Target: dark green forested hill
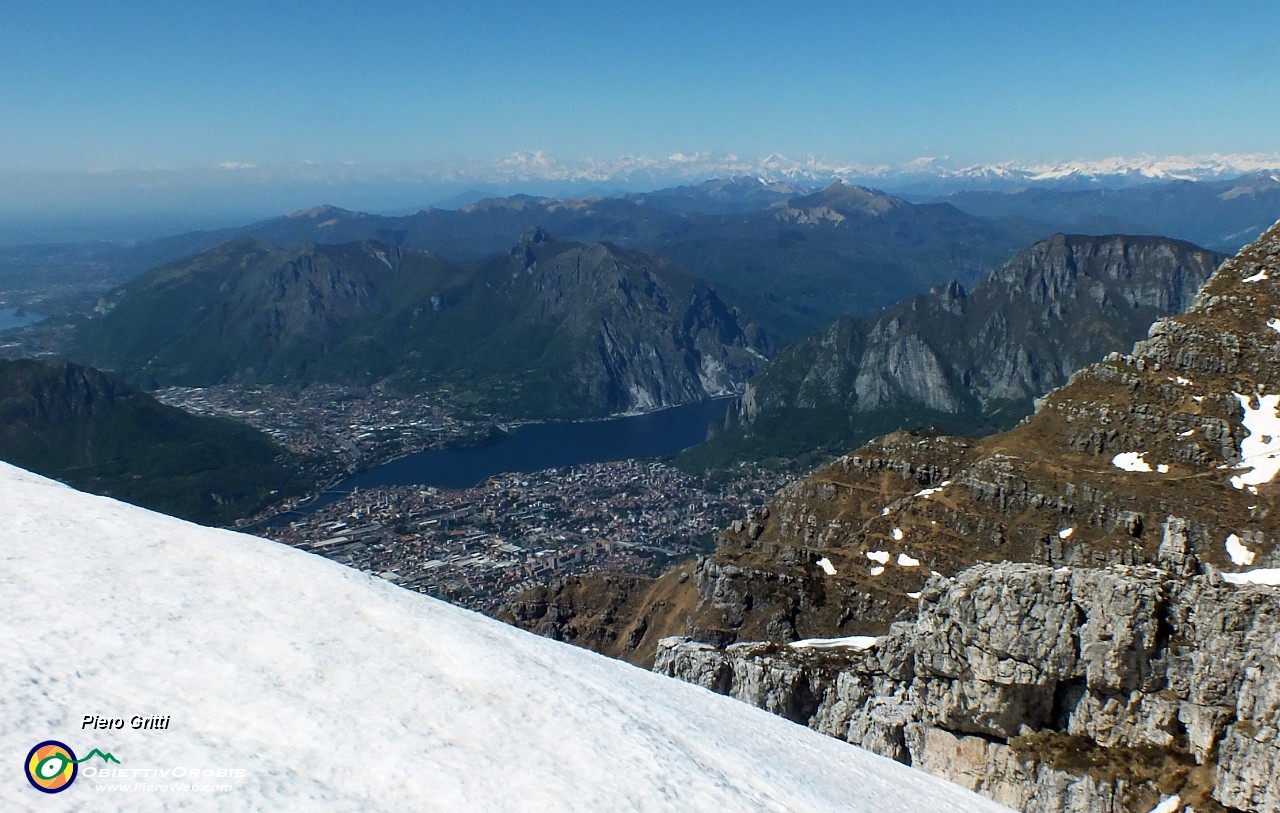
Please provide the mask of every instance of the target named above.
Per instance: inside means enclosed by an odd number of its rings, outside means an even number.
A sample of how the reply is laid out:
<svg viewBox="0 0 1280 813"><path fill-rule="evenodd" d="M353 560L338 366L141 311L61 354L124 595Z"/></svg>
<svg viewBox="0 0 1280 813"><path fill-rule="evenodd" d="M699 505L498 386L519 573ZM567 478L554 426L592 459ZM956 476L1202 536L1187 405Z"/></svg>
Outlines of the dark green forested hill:
<svg viewBox="0 0 1280 813"><path fill-rule="evenodd" d="M307 485L286 453L261 432L229 420L195 416L167 406L97 370L74 364L25 360L0 362L0 459L90 492L109 496L205 524L226 524L261 507L274 492L292 493Z"/></svg>

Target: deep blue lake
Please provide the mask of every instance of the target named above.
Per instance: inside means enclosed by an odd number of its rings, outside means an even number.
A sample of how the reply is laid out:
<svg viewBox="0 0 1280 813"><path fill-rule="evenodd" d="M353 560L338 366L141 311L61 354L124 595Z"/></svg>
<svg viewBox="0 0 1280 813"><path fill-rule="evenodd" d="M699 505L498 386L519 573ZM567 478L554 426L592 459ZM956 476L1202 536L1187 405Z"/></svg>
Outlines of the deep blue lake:
<svg viewBox="0 0 1280 813"><path fill-rule="evenodd" d="M632 458L642 459L673 455L706 439L710 426L723 420L732 399L722 398L711 401L680 406L646 414L595 421L528 424L497 440L478 446L438 449L415 453L362 472L342 481L316 501L301 508L306 513L330 503L354 488L367 489L381 486L418 485L454 488L472 487L495 474L506 472L528 472L580 464Z"/></svg>
<svg viewBox="0 0 1280 813"><path fill-rule="evenodd" d="M28 311L19 316L17 308L0 308L0 330L22 327L35 323L46 317L42 316L44 315L32 313Z"/></svg>

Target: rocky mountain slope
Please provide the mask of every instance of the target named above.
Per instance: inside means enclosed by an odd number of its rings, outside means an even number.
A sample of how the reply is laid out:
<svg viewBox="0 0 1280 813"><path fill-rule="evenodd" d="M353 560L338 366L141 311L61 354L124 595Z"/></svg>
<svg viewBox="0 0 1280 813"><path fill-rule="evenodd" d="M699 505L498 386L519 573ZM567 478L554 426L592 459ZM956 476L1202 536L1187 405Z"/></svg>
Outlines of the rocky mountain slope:
<svg viewBox="0 0 1280 813"><path fill-rule="evenodd" d="M12 810L522 811L711 810L910 813L924 803L941 813L998 813L1007 809L940 780L712 693L543 639L268 540L201 527L79 492L0 463L0 504L5 508L5 534L0 549L0 599L8 626L0 658L5 690L0 696L0 758L9 768L0 779L0 808ZM33 746L53 738L84 761L53 800L22 776ZM128 720L163 716L165 729L133 728ZM86 728L85 714L120 723Z"/></svg>
<svg viewBox="0 0 1280 813"><path fill-rule="evenodd" d="M1072 372L1112 351L1130 348L1156 318L1183 311L1225 256L1182 242L1150 237L1058 235L1029 247L968 290L955 281L869 317L845 319L789 348L749 382L732 415L731 426L705 447L685 455L691 461L715 463L772 456L795 457L820 449L833 455L900 426L924 425L967 434L981 434L1011 426L1031 411L1033 399L1065 383Z"/></svg>
<svg viewBox="0 0 1280 813"><path fill-rule="evenodd" d="M968 787L1027 813L1054 811L1150 811L1163 802L1168 810L1223 811L1280 811L1280 788L1274 781L1280 762L1276 741L1280 707L1280 587L1230 583L1217 574L1185 578L1197 566L1177 523L1167 526L1161 556L1155 566L1090 568L1008 563L973 567L950 579L935 575L921 592L916 619L896 624L881 638L737 644L722 648L684 638L667 638L659 646L655 670L731 696ZM1280 570L1272 570L1267 580L1280 581Z"/></svg>
<svg viewBox="0 0 1280 813"><path fill-rule="evenodd" d="M478 264L458 266L428 254L371 242L280 249L260 240L242 239L155 271L125 286L115 295L113 308L80 329L72 356L151 382L199 386L229 381L292 383L330 381L366 384L383 381L403 391L448 388L462 400L518 417L580 417L662 407L735 392L771 351L767 338L726 306L709 287L660 260L607 245L586 246L558 241L537 229L507 253Z"/></svg>
<svg viewBox="0 0 1280 813"><path fill-rule="evenodd" d="M281 492L300 490L310 484L297 471L299 463L262 433L234 421L196 416L168 406L100 371L76 365L26 360L0 362L0 458L95 493L107 495L195 521L219 525L252 513Z"/></svg>
<svg viewBox="0 0 1280 813"><path fill-rule="evenodd" d="M1014 429L980 440L898 433L881 438L781 491L770 504L737 523L664 601L695 608L662 628L650 624L621 647L633 658L652 644L664 670L728 692L753 681L767 690L741 689L739 695L1034 810L1143 812L1163 794L1186 794L1196 810L1280 811L1272 780L1279 766L1276 626L1279 608L1280 554L1280 367L1280 230L1279 223L1217 270L1186 313L1158 321L1132 350L1087 367L1038 402L1037 412ZM546 594L529 596L520 608L526 624L558 637L594 642L634 627L635 617L662 619L659 603L640 603L632 615L587 621ZM796 663L785 643L841 637L844 650L880 638L871 654ZM654 644L667 634L687 636L686 643Z"/></svg>

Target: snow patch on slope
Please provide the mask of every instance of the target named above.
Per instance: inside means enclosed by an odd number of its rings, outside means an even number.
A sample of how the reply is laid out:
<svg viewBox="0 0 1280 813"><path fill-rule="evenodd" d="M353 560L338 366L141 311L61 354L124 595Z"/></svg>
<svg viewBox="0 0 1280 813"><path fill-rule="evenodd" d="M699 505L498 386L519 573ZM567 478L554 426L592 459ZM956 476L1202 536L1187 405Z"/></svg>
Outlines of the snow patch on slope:
<svg viewBox="0 0 1280 813"><path fill-rule="evenodd" d="M402 811L626 810L918 811L922 802L937 811L980 813L1006 809L959 788L728 698L524 632L276 543L231 532L205 528L83 493L0 463L0 503L7 510L0 554L0 604L6 611L6 644L0 651L6 690L0 693L0 762L16 767L33 744L53 736L83 752L95 747L113 752L123 768L222 767L246 769L228 793L183 795L141 792L103 796L83 774L55 806L136 811L229 809ZM81 716L171 715L168 731L81 731ZM13 769L0 780L0 809L29 809L47 802Z"/></svg>
<svg viewBox="0 0 1280 813"><path fill-rule="evenodd" d="M1221 574L1224 581L1237 585L1252 584L1258 584L1272 586L1280 586L1280 568L1262 568L1235 574L1227 573Z"/></svg>
<svg viewBox="0 0 1280 813"><path fill-rule="evenodd" d="M1126 452L1115 455L1112 460L1112 465L1123 470L1131 472L1152 472L1152 466L1144 459L1146 452Z"/></svg>
<svg viewBox="0 0 1280 813"><path fill-rule="evenodd" d="M1245 545L1237 535L1233 533L1227 536L1225 543L1226 550L1233 563L1239 566L1247 566L1252 564L1255 560L1256 554Z"/></svg>
<svg viewBox="0 0 1280 813"><path fill-rule="evenodd" d="M788 645L793 648L826 649L850 649L863 650L873 646L877 643L878 639L872 636L848 636L839 638L821 638L805 639L792 642Z"/></svg>
<svg viewBox="0 0 1280 813"><path fill-rule="evenodd" d="M1149 813L1177 813L1181 807L1181 801L1179 795L1175 795L1165 799L1152 809Z"/></svg>
<svg viewBox="0 0 1280 813"><path fill-rule="evenodd" d="M1280 471L1280 394L1248 396L1240 393L1234 393L1244 413L1242 425L1250 434L1241 441L1240 452L1242 460L1238 468L1249 470L1243 474L1231 477L1229 482L1238 489L1271 482ZM1252 405L1255 397L1258 405L1255 409Z"/></svg>

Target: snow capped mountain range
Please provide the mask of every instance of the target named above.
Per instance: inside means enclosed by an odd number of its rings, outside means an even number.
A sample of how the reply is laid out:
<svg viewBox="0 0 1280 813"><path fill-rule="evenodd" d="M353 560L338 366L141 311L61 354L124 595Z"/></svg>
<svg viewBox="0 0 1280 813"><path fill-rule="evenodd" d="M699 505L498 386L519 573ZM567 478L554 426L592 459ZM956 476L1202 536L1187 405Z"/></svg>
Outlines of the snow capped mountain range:
<svg viewBox="0 0 1280 813"><path fill-rule="evenodd" d="M815 156L792 158L776 153L755 159L710 152L674 153L664 158L628 155L606 160L563 161L541 151L515 152L489 164L451 164L438 166L445 179L501 182L558 181L568 183L631 183L643 181L701 180L706 178L749 176L766 181L820 183L838 179L856 183L925 181L950 182L970 188L983 184L1005 186L1082 181L1118 184L1163 180L1199 180L1226 179L1253 172L1280 173L1280 154L1219 154L1159 157L1146 155L1089 160L1049 162L1003 162L992 164L965 164L938 157L922 157L898 165L876 165L834 161Z"/></svg>
<svg viewBox="0 0 1280 813"><path fill-rule="evenodd" d="M902 811L989 813L1006 809L939 780L725 697L521 631L296 550L250 536L196 526L112 500L81 494L55 482L0 463L0 503L5 506L4 539L0 547L0 606L6 610L6 645L0 655L0 806L7 810L441 810ZM55 799L40 793L17 766L33 763L28 753L45 740L62 741L81 761L75 778ZM134 722L162 719L165 727L134 727Z"/></svg>

